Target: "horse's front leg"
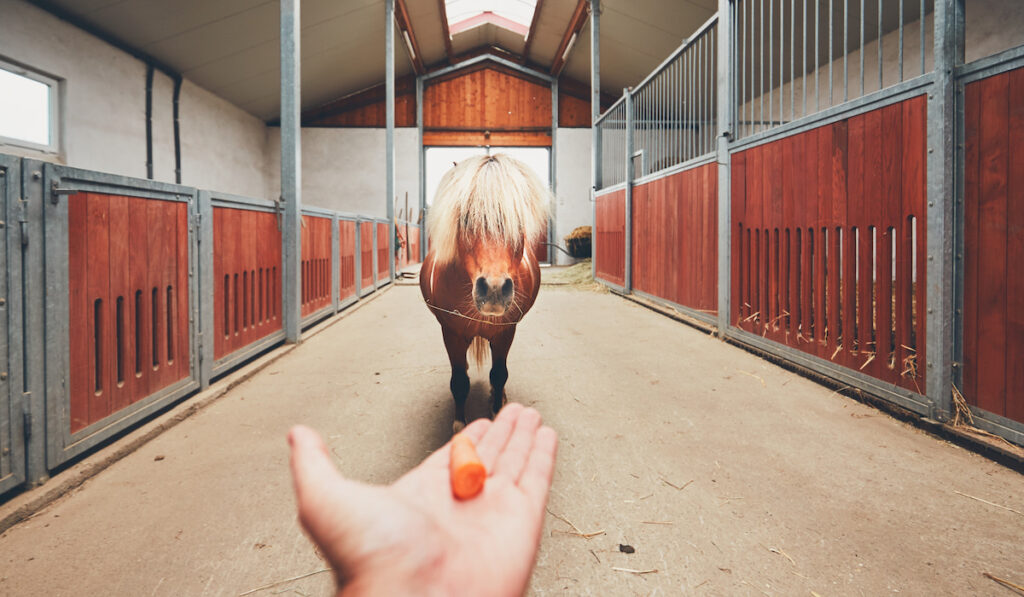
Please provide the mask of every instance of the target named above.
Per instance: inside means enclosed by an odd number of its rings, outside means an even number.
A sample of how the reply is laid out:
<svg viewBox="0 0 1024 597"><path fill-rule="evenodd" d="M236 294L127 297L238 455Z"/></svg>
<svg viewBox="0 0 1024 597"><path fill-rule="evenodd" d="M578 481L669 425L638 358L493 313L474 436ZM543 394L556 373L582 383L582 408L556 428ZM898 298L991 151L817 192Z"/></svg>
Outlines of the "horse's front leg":
<svg viewBox="0 0 1024 597"><path fill-rule="evenodd" d="M501 410L507 401L504 389L508 377L507 356L515 335L515 326L508 326L504 331L494 337L490 342L492 361L492 366L490 372L492 416Z"/></svg>
<svg viewBox="0 0 1024 597"><path fill-rule="evenodd" d="M452 371L450 383L450 388L455 404L455 420L453 424L453 432L458 433L466 426L465 405L470 386L468 371L467 351L471 342L446 326L442 324L443 339L448 353Z"/></svg>

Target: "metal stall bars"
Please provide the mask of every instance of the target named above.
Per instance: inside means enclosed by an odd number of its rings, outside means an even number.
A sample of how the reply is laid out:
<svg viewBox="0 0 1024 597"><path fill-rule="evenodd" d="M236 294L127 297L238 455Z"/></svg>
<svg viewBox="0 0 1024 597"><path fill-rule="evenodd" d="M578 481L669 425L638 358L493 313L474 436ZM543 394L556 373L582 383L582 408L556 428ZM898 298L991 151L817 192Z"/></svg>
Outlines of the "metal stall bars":
<svg viewBox="0 0 1024 597"><path fill-rule="evenodd" d="M953 383L960 389L976 426L1024 446L1024 352L1024 274L1011 259L1024 253L1024 113L1024 45L956 68L956 97L963 109L957 111L957 227L954 246L957 299L954 353Z"/></svg>
<svg viewBox="0 0 1024 597"><path fill-rule="evenodd" d="M46 464L50 469L200 387L198 348L198 287L196 281L197 236L194 224L195 189L45 164L42 168L44 182L45 278L45 294Z"/></svg>
<svg viewBox="0 0 1024 597"><path fill-rule="evenodd" d="M279 206L277 202L208 191L199 191L199 212L200 286L202 290L200 317L202 336L200 356L203 388L208 386L212 378L219 376L285 339L282 320L282 249Z"/></svg>
<svg viewBox="0 0 1024 597"><path fill-rule="evenodd" d="M626 190L631 191L630 230L632 267L631 290L651 300L668 305L710 325L716 325L717 302L718 174L715 156L717 127L717 62L718 15L707 21L632 91L633 150Z"/></svg>
<svg viewBox="0 0 1024 597"><path fill-rule="evenodd" d="M333 239L338 230L334 224L334 213L328 210L306 207L302 213L301 256L301 306L302 328L308 327L333 313L334 309L332 274L334 267L333 257L335 244Z"/></svg>
<svg viewBox="0 0 1024 597"><path fill-rule="evenodd" d="M20 159L0 154L0 213L3 221L0 225L0 266L6 274L0 277L0 387L0 494L26 481L26 445L30 416L23 400L27 399L23 367L23 329L21 283L22 230L19 223L21 207Z"/></svg>
<svg viewBox="0 0 1024 597"><path fill-rule="evenodd" d="M595 121L596 137L601 142L597 150L597 169L595 196L595 233L594 262L595 278L621 290L625 285L625 223L626 219L625 204L627 120L625 95Z"/></svg>
<svg viewBox="0 0 1024 597"><path fill-rule="evenodd" d="M933 0L736 0L733 12L735 41L733 48L736 55L732 69L736 140L754 137L855 99L867 97L884 89L906 85L921 86L920 78L929 73L934 48L925 41L931 39Z"/></svg>

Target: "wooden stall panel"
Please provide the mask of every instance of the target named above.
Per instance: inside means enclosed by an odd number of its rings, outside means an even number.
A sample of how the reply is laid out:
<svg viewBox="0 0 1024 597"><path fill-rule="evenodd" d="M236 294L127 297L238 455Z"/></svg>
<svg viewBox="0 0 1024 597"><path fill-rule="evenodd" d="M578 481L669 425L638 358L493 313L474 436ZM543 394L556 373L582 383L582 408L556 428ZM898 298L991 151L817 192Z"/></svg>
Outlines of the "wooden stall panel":
<svg viewBox="0 0 1024 597"><path fill-rule="evenodd" d="M410 226L408 230L407 242L408 244L408 264L420 263L420 231L418 227L414 226Z"/></svg>
<svg viewBox="0 0 1024 597"><path fill-rule="evenodd" d="M276 214L256 211L222 207L213 207L214 287L214 358L219 360L283 328L279 314L281 297L281 237Z"/></svg>
<svg viewBox="0 0 1024 597"><path fill-rule="evenodd" d="M356 294L356 285L355 261L357 252L356 241L356 221L339 220L339 300L342 301Z"/></svg>
<svg viewBox="0 0 1024 597"><path fill-rule="evenodd" d="M737 327L923 394L924 390L924 308L926 233L924 225L925 171L925 97L918 97L736 153L732 157L733 300L731 318Z"/></svg>
<svg viewBox="0 0 1024 597"><path fill-rule="evenodd" d="M389 245L388 238L390 226L385 223L377 223L377 252L378 274L378 281L384 281L389 279L390 275L389 258Z"/></svg>
<svg viewBox="0 0 1024 597"><path fill-rule="evenodd" d="M74 433L185 378L190 374L190 351L188 318L188 204L97 193L77 193L68 198L69 227L68 252L70 363L70 431Z"/></svg>
<svg viewBox="0 0 1024 597"><path fill-rule="evenodd" d="M331 304L331 248L332 242L331 219L322 217L303 215L302 219L301 252L301 316L305 316L314 313Z"/></svg>
<svg viewBox="0 0 1024 597"><path fill-rule="evenodd" d="M717 164L711 163L636 186L633 190L633 230L632 245L633 267L633 287L637 290L710 314L717 313Z"/></svg>
<svg viewBox="0 0 1024 597"><path fill-rule="evenodd" d="M595 232L596 240L595 267L596 277L623 287L625 278L625 189L601 195L596 197L596 211Z"/></svg>
<svg viewBox="0 0 1024 597"><path fill-rule="evenodd" d="M964 257L963 394L969 404L1018 422L1024 422L1024 320L1024 272L1013 264L1013 258L1024 255L1024 69L1017 69L971 83L965 86Z"/></svg>
<svg viewBox="0 0 1024 597"><path fill-rule="evenodd" d="M361 272L360 288L374 288L373 254L374 248L374 222L360 222L360 244Z"/></svg>

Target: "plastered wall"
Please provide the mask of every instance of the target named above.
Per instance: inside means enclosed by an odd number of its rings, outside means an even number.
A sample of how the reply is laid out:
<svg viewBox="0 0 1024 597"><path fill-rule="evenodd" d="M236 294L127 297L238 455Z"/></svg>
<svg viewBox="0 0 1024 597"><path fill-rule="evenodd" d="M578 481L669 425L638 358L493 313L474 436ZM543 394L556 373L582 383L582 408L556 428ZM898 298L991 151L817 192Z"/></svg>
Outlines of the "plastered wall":
<svg viewBox="0 0 1024 597"><path fill-rule="evenodd" d="M580 128L558 128L556 139L556 211L555 236L549 241L565 247L564 237L578 226L593 225L592 204L590 200L591 178L591 130ZM556 250L558 264L568 264L571 260L564 254Z"/></svg>
<svg viewBox="0 0 1024 597"><path fill-rule="evenodd" d="M2 153L38 158L81 168L141 178L146 178L146 65L139 60L68 23L22 0L0 0L0 58L48 75L60 81L60 151L56 154L45 154L0 143ZM183 184L262 198L266 188L266 128L263 122L186 80L182 87L179 110ZM158 70L154 73L152 122L154 179L174 183L173 100L173 79Z"/></svg>
<svg viewBox="0 0 1024 597"><path fill-rule="evenodd" d="M302 128L302 204L381 218L386 217L386 207L382 199L385 193L385 128ZM408 193L410 206L417 206L419 200L418 141L416 128L395 128L395 194L400 206L404 207L404 194ZM268 130L268 174L266 192L271 198L279 195L280 177L280 130L274 126Z"/></svg>

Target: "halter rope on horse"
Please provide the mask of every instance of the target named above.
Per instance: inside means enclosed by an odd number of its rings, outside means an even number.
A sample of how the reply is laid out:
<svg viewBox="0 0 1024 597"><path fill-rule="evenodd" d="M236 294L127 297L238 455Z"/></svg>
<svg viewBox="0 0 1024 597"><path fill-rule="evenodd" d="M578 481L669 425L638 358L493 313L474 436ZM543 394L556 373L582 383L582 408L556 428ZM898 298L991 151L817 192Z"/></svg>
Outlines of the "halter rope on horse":
<svg viewBox="0 0 1024 597"><path fill-rule="evenodd" d="M465 315L456 310L449 310L430 304L430 302L425 299L424 301L428 308L454 315L466 319L490 325L501 326L514 326L519 322L498 322L490 321Z"/></svg>

